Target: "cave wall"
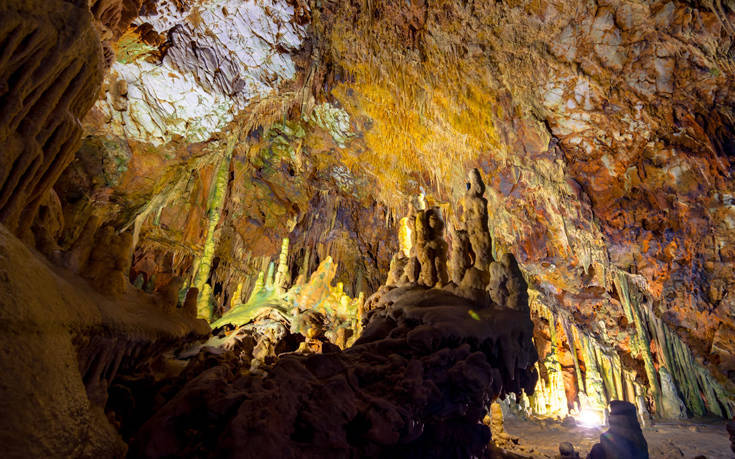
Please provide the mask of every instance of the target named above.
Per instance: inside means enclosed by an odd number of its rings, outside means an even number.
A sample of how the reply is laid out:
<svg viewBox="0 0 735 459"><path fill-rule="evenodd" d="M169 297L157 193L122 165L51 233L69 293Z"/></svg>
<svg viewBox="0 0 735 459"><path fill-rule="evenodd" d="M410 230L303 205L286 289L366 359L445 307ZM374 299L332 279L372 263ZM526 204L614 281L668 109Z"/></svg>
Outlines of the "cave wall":
<svg viewBox="0 0 735 459"><path fill-rule="evenodd" d="M733 392L725 343L732 318L726 292L732 291L732 262L728 254L731 179L732 107L732 6L668 2L593 2L578 6L557 2L410 2L406 3L327 2L315 17L315 27L325 43L323 55L334 69L329 92L359 125L354 147L360 151L361 166L378 176L379 190L387 201L400 189L425 192L455 208L464 169L478 165L486 178L495 252L513 251L544 306L578 324L587 336L617 355L646 385L665 386L661 368L672 375L678 396L684 399L690 383L676 376L651 325L639 329L628 315L617 281L621 275L642 294L632 306L644 322L650 315L695 354L694 361L712 372L711 379L727 393ZM708 382L693 385L716 413L723 398L707 393ZM382 174L385 164L405 165ZM697 412L696 403L687 402L688 411Z"/></svg>
<svg viewBox="0 0 735 459"><path fill-rule="evenodd" d="M85 4L80 2L66 2L12 1L3 3L0 29L1 75L0 104L3 108L0 133L0 141L3 145L0 175L0 221L14 232L33 242L31 226L41 202L54 197L46 195L76 153L82 131L81 120L94 102L102 78L103 66L101 46L93 24L94 20Z"/></svg>

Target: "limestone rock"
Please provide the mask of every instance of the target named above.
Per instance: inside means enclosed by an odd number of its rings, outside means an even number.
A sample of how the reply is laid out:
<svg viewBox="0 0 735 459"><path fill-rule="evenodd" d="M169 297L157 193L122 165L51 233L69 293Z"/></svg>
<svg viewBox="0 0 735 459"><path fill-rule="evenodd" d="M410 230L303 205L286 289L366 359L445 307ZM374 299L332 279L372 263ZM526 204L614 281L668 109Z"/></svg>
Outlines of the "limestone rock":
<svg viewBox="0 0 735 459"><path fill-rule="evenodd" d="M90 128L103 130L114 135L160 145L167 143L179 136L193 142L207 141L212 134L223 129L249 102L266 95L285 81L294 77L296 71L292 55L301 47L305 34L304 28L293 21L294 8L284 0L265 3L218 0L180 8L174 0L161 0L154 10L146 10L134 22L140 28L145 26L146 32L167 35L162 62L151 62L144 58L114 61L108 77L108 91L96 105L102 124L89 120Z"/></svg>
<svg viewBox="0 0 735 459"><path fill-rule="evenodd" d="M159 292L164 310L168 311L172 311L176 309L178 305L180 292L184 285L185 281L181 276L175 276L169 281L163 289Z"/></svg>
<svg viewBox="0 0 735 459"><path fill-rule="evenodd" d="M468 234L474 257L474 265L478 270L487 271L489 264L493 259L491 250L492 246L490 234L488 226L488 200L484 197L485 189L485 185L481 177L479 170L473 168L468 175L468 189L465 195L462 203L465 214L464 219L465 228Z"/></svg>
<svg viewBox="0 0 735 459"><path fill-rule="evenodd" d="M409 259L402 251L397 251L393 256L391 260L390 267L387 278L386 282L386 286L393 287L398 286L407 266Z"/></svg>
<svg viewBox="0 0 735 459"><path fill-rule="evenodd" d="M416 217L416 255L421 267L418 283L425 286L432 287L438 284L442 285L447 283L447 244L444 238L444 223L438 208L432 208L425 211L420 211Z"/></svg>
<svg viewBox="0 0 735 459"><path fill-rule="evenodd" d="M102 291L114 296L124 293L129 285L128 277L132 256L132 235L128 233L117 234L116 230L111 225L104 225L97 232L87 264L82 269L82 274L91 280Z"/></svg>
<svg viewBox="0 0 735 459"><path fill-rule="evenodd" d="M196 287L192 287L187 290L184 302L182 308L185 315L190 318L195 319L197 316L197 300L199 295L199 291Z"/></svg>
<svg viewBox="0 0 735 459"><path fill-rule="evenodd" d="M0 144L4 145L0 166L0 221L17 234L24 234L24 239L33 240L29 232L41 201L72 159L80 144L81 136L81 120L93 103L101 82L103 66L100 40L92 24L92 17L86 5L68 1L12 0L3 2L0 11L0 95L3 112L0 118Z"/></svg>
<svg viewBox="0 0 735 459"><path fill-rule="evenodd" d="M457 285L461 284L466 272L472 265L471 250L471 246L468 233L465 230L459 229L453 232L451 256L450 257L450 278Z"/></svg>
<svg viewBox="0 0 735 459"><path fill-rule="evenodd" d="M4 351L18 358L0 358L0 385L3 389L0 407L5 415L0 418L0 440L6 457L120 457L125 454L126 446L108 420L103 410L108 394L107 388L122 368L144 364L169 349L171 345L206 336L209 332L208 324L177 314L164 314L151 296L134 291L116 299L100 295L81 279L64 269L54 268L0 225L0 318L4 324L0 334L0 342Z"/></svg>
<svg viewBox="0 0 735 459"><path fill-rule="evenodd" d="M524 310L524 308L528 308L528 286L519 268L514 256L509 253L505 253L498 262L491 262L489 268L489 280L487 286L487 290L491 298L496 304L512 309Z"/></svg>

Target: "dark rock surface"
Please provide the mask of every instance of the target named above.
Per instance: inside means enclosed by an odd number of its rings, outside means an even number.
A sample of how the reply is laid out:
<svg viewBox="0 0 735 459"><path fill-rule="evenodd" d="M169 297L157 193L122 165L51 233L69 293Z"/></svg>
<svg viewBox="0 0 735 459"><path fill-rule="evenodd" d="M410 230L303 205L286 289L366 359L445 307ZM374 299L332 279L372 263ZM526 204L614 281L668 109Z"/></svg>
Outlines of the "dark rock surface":
<svg viewBox="0 0 735 459"><path fill-rule="evenodd" d="M600 436L600 442L593 447L589 455L590 459L616 459L620 458L649 459L648 446L637 418L635 406L628 402L614 400L610 402L609 430Z"/></svg>
<svg viewBox="0 0 735 459"><path fill-rule="evenodd" d="M526 313L474 303L444 290L402 286L387 293L384 299L391 305L373 312L361 338L350 348L342 352L309 355L285 354L272 366L263 368L265 375L243 372L232 359L206 369L191 380L140 429L132 444L131 455L137 457L197 455L220 457L469 457L486 453L491 431L481 421L491 400L506 393L532 392L537 377L534 369L536 351L531 341L532 325Z"/></svg>

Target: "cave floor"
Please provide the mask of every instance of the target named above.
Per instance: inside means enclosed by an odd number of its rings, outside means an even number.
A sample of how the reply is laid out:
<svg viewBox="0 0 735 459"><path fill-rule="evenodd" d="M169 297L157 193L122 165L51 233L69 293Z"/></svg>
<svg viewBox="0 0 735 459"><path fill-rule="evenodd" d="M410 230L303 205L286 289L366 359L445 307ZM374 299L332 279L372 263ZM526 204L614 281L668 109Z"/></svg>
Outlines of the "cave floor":
<svg viewBox="0 0 735 459"><path fill-rule="evenodd" d="M735 454L731 451L729 438L722 420L695 419L674 423L658 423L642 430L647 441L651 458L694 458L701 455L709 459L720 458L735 458ZM504 428L509 435L518 439L518 443L505 448L508 451L526 457L540 458L549 457L559 457L559 442L571 442L581 457L585 457L595 443L599 442L599 435L607 430L607 427L594 427L568 426L549 420L535 420L505 419Z"/></svg>

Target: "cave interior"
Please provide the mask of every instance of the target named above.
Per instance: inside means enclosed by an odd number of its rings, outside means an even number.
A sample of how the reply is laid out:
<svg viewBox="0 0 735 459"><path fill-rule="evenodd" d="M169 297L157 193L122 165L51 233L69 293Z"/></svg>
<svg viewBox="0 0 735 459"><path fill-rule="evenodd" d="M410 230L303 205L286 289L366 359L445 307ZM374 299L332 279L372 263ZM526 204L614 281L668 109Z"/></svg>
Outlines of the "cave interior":
<svg viewBox="0 0 735 459"><path fill-rule="evenodd" d="M0 0L0 445L3 457L484 458L731 458L735 452L735 61L735 0L404 0Z"/></svg>

